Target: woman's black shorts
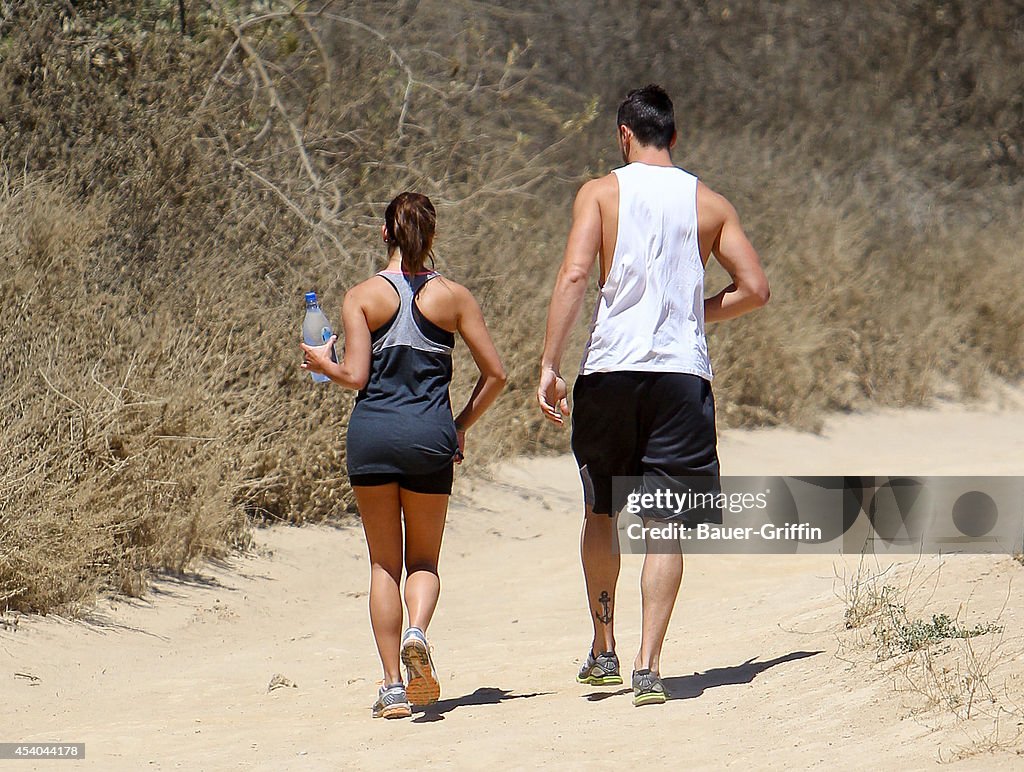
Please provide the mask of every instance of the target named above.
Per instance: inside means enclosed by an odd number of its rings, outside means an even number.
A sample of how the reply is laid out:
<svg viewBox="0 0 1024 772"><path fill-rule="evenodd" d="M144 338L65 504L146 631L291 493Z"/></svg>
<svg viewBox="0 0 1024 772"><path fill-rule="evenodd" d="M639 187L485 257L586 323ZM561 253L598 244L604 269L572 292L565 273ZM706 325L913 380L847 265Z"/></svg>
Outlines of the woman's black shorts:
<svg viewBox="0 0 1024 772"><path fill-rule="evenodd" d="M350 485L355 486L378 486L397 482L400 487L416 493L450 495L453 487L453 464L449 464L445 468L433 473L425 474L375 473L350 475Z"/></svg>

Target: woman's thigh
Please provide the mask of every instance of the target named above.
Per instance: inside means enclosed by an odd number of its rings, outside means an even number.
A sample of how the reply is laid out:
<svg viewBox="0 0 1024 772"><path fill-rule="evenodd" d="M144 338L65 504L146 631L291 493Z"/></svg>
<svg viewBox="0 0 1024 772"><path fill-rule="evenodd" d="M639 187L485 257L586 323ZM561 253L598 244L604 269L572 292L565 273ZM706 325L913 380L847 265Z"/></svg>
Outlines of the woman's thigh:
<svg viewBox="0 0 1024 772"><path fill-rule="evenodd" d="M401 574L403 546L401 503L398 483L389 483L384 485L362 486L353 486L362 524L366 538L371 563L379 564L391 573Z"/></svg>
<svg viewBox="0 0 1024 772"><path fill-rule="evenodd" d="M440 551L449 499L449 495L417 493L406 489L400 489L400 497L405 523L405 563L408 570L425 569L436 570Z"/></svg>

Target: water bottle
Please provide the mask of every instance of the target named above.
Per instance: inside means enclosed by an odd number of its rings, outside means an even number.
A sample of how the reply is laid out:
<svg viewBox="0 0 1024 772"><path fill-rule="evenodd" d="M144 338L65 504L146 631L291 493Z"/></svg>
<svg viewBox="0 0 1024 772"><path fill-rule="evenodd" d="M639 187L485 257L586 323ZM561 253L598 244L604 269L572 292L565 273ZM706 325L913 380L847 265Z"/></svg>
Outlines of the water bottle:
<svg viewBox="0 0 1024 772"><path fill-rule="evenodd" d="M302 327L303 336L305 344L311 346L320 346L327 342L332 336L333 332L328 319L321 309L315 292L309 292L305 294L306 311ZM326 382L330 380L327 376L314 372L310 372L313 381L320 383ZM336 352L332 348L331 355L332 360L337 362Z"/></svg>

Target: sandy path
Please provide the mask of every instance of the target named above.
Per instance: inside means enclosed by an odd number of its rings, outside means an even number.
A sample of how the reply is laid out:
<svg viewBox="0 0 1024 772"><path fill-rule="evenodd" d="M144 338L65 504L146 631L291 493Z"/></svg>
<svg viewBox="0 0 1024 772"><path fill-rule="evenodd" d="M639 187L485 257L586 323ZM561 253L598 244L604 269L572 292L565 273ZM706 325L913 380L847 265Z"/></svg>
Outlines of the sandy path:
<svg viewBox="0 0 1024 772"><path fill-rule="evenodd" d="M276 528L258 532L259 553L203 568L192 581L159 581L143 602L102 601L91 623L29 618L14 631L0 628L0 740L86 742L88 759L75 769L332 769L445 763L474 768L564 763L604 768L613 766L874 769L880 764L926 769L974 740L973 727L953 724L936 711L916 715L871 658L848 652L834 572L849 570L854 561L833 556L695 556L690 560L662 661L672 700L664 706L636 709L623 689L602 690L576 685L573 678L589 637L577 551L579 508L578 478L570 458L519 460L501 467L497 483L459 483L444 549L442 601L430 632L443 682L442 703L409 721L372 721L368 714L379 673L365 609L367 564L360 531L352 528ZM833 418L820 437L783 430L726 433L720 446L725 470L730 474L837 473L1021 473L1024 460L1024 411L937 409ZM1004 604L1011 579L1024 580L1024 569L1008 558L946 558L942 590L955 602L961 589L973 582L975 606L988 613ZM619 650L627 663L637 646L639 556L624 557L618 609ZM1020 742L955 764L967 768L1021 768ZM1019 631L1024 614L1020 593L1013 593L1000 621ZM1021 668L1011 662L1010 684L1024 705ZM10 762L0 768L52 768L56 763ZM275 673L298 685L267 692Z"/></svg>

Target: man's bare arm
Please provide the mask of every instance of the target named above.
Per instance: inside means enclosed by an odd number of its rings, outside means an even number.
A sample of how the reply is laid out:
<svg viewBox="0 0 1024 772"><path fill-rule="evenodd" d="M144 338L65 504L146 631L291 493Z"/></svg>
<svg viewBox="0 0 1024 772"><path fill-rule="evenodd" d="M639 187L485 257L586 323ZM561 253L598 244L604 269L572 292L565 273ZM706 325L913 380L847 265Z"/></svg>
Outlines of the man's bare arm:
<svg viewBox="0 0 1024 772"><path fill-rule="evenodd" d="M601 215L598 201L601 179L585 183L578 193L573 206L573 220L562 263L557 276L550 303L541 366L541 379L538 391L538 400L545 416L557 424L562 424L562 414L567 412L566 387L559 373L561 362L571 330L577 319L585 297L587 281L600 249L602 233Z"/></svg>
<svg viewBox="0 0 1024 772"><path fill-rule="evenodd" d="M705 300L704 313L706 323L732 319L761 307L767 303L770 297L769 283L761 265L759 257L743 230L736 210L725 198L705 188L702 197L708 211L704 213L711 219L722 223L712 245L711 252L732 278L732 283L717 294Z"/></svg>

